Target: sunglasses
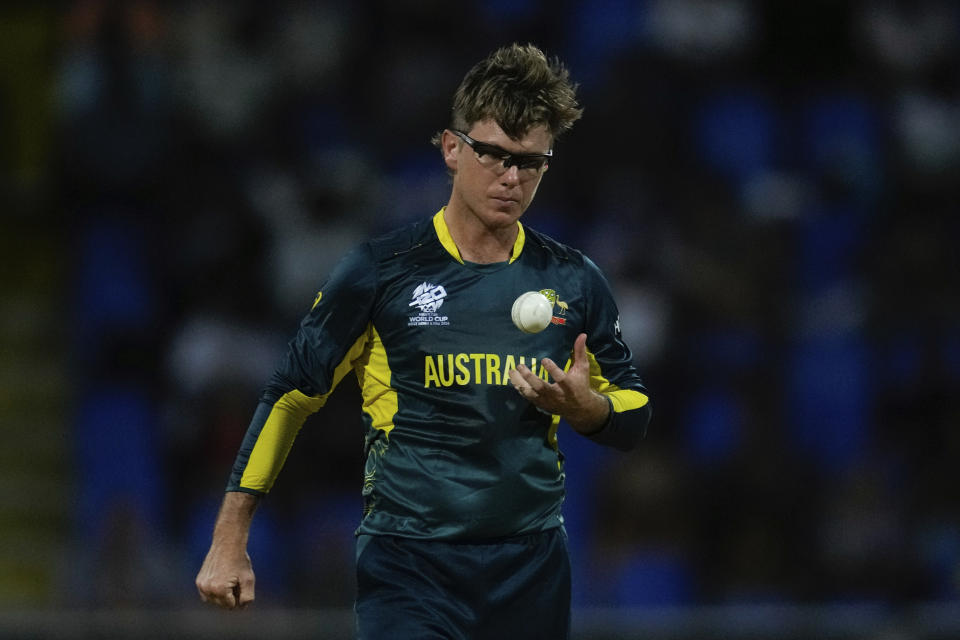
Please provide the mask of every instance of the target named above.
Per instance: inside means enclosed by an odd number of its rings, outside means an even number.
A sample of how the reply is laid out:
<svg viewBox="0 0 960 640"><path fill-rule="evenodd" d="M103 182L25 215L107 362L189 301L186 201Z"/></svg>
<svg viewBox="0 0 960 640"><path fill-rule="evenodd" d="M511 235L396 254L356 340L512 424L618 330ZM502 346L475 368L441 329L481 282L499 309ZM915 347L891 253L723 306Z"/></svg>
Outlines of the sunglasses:
<svg viewBox="0 0 960 640"><path fill-rule="evenodd" d="M553 154L552 150L542 154L513 153L495 145L475 140L462 131L451 129L451 132L462 140L474 150L481 165L493 169L497 164L501 164L505 170L514 165L520 170L537 172L544 168Z"/></svg>

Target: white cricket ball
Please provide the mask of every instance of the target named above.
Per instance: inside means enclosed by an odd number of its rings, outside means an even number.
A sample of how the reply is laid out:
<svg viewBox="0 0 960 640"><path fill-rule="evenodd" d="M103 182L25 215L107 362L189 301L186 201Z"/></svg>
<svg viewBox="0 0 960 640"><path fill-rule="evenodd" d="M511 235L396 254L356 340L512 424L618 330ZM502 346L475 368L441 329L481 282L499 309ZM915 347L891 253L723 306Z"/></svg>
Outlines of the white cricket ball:
<svg viewBox="0 0 960 640"><path fill-rule="evenodd" d="M551 322L553 310L553 305L546 296L537 291L529 291L520 295L513 304L511 312L512 321L520 330L526 333L537 333L545 329Z"/></svg>

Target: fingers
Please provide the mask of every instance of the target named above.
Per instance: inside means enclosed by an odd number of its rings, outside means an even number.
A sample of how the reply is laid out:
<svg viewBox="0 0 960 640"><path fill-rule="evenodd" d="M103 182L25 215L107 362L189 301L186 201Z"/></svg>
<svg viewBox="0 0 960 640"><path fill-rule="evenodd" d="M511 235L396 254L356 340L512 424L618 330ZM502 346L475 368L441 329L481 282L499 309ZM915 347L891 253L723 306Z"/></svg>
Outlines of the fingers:
<svg viewBox="0 0 960 640"><path fill-rule="evenodd" d="M530 388L533 392L541 392L550 384L543 379L524 364L520 364L509 373L511 381L515 386ZM544 358L544 363L548 360Z"/></svg>
<svg viewBox="0 0 960 640"><path fill-rule="evenodd" d="M255 583L253 573L218 585L213 585L211 581L197 579L197 587L202 601L229 610L245 608L255 600Z"/></svg>
<svg viewBox="0 0 960 640"><path fill-rule="evenodd" d="M585 333L581 333L576 338L573 349L573 364L582 363L587 363L587 358L586 346L587 334Z"/></svg>
<svg viewBox="0 0 960 640"><path fill-rule="evenodd" d="M529 400L535 399L539 395L538 388L542 388L543 381L532 373L526 366L521 365L516 368L509 371L508 374L512 386L523 396Z"/></svg>
<svg viewBox="0 0 960 640"><path fill-rule="evenodd" d="M237 592L236 594L237 586L229 589L226 593L222 595L217 603L222 607L232 610L236 608L237 600Z"/></svg>
<svg viewBox="0 0 960 640"><path fill-rule="evenodd" d="M523 397L541 407L565 402L564 398L571 394L576 395L579 388L588 377L589 362L586 349L587 333L580 333L574 341L570 371L565 371L550 358L543 358L541 362L541 373L545 370L553 384L535 374L526 366L521 364L507 373L511 384ZM556 406L558 411L562 406Z"/></svg>
<svg viewBox="0 0 960 640"><path fill-rule="evenodd" d="M202 601L226 609L235 609L237 605L237 593L239 589L239 585L224 585L220 587L213 587L209 585L204 585L198 584L198 589Z"/></svg>
<svg viewBox="0 0 960 640"><path fill-rule="evenodd" d="M558 384L562 384L566 376L565 372L550 358L544 358L542 361L541 366L546 369L551 378Z"/></svg>
<svg viewBox="0 0 960 640"><path fill-rule="evenodd" d="M585 374L589 369L589 363L586 346L587 333L580 333L575 340L569 370L562 369L552 360L546 357L542 361L542 367L546 369L549 375L564 391L569 392L573 390L576 383L574 381ZM571 373L575 375L568 380Z"/></svg>
<svg viewBox="0 0 960 640"><path fill-rule="evenodd" d="M509 379L512 386L519 391L524 385L525 387L525 382L521 373L521 372L516 369L510 369L508 372Z"/></svg>
<svg viewBox="0 0 960 640"><path fill-rule="evenodd" d="M235 591L239 608L245 608L255 600L255 583L253 574L251 574L242 578L240 583L235 590Z"/></svg>
<svg viewBox="0 0 960 640"><path fill-rule="evenodd" d="M548 393L555 386L532 371L525 365L521 364L509 371L508 375L513 386L525 396L531 393L536 396ZM567 374L551 358L544 358L541 362L541 370L546 370L550 378L557 384L563 385Z"/></svg>
<svg viewBox="0 0 960 640"><path fill-rule="evenodd" d="M551 384L541 378L524 365L520 365L508 373L512 385L522 397L539 408L550 413L558 413L561 408L565 391L557 384ZM541 366L541 370L547 370L556 380L558 375L562 378L564 372L548 359L544 359Z"/></svg>

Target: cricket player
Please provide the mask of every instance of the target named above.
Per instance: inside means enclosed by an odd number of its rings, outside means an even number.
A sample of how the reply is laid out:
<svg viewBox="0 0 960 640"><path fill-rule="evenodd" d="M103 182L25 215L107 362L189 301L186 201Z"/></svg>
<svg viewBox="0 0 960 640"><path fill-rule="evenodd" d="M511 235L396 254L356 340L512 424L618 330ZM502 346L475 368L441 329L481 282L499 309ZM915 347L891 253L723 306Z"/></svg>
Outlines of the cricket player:
<svg viewBox="0 0 960 640"><path fill-rule="evenodd" d="M511 45L493 52L469 71L454 95L450 124L433 138L453 179L449 200L438 212L352 249L327 278L262 396L240 448L215 525L211 547L195 582L203 599L227 609L242 608L254 600L254 572L245 546L257 504L272 486L305 418L321 408L342 378L353 373L361 389L366 458L356 545L357 594L355 608L359 638L567 638L570 624L570 567L562 515L565 475L557 428L562 417L581 437L629 451L644 437L651 414L649 398L621 336L618 311L607 280L588 257L520 223L553 159L554 143L582 115L566 68L534 46ZM547 326L534 334L520 329L510 317L514 300L532 290L548 300Z"/></svg>

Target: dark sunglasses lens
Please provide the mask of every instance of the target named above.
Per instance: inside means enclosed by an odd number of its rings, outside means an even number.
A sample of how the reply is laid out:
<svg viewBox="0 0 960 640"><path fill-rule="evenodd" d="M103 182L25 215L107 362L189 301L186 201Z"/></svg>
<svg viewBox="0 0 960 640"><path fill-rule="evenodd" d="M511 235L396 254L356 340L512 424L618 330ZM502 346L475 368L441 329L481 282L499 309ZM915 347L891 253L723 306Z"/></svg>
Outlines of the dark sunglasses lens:
<svg viewBox="0 0 960 640"><path fill-rule="evenodd" d="M475 142L473 146L476 153L482 156L498 160L505 160L510 157L509 154L497 147L481 143Z"/></svg>
<svg viewBox="0 0 960 640"><path fill-rule="evenodd" d="M476 141L473 141L471 145L482 161L490 161L503 162L505 169L515 165L519 169L539 170L547 163L548 157L537 155L530 156L521 154L517 155L512 154L496 146Z"/></svg>
<svg viewBox="0 0 960 640"><path fill-rule="evenodd" d="M546 158L542 156L512 156L510 164L515 164L520 169L533 169L538 170L542 168L546 162Z"/></svg>

